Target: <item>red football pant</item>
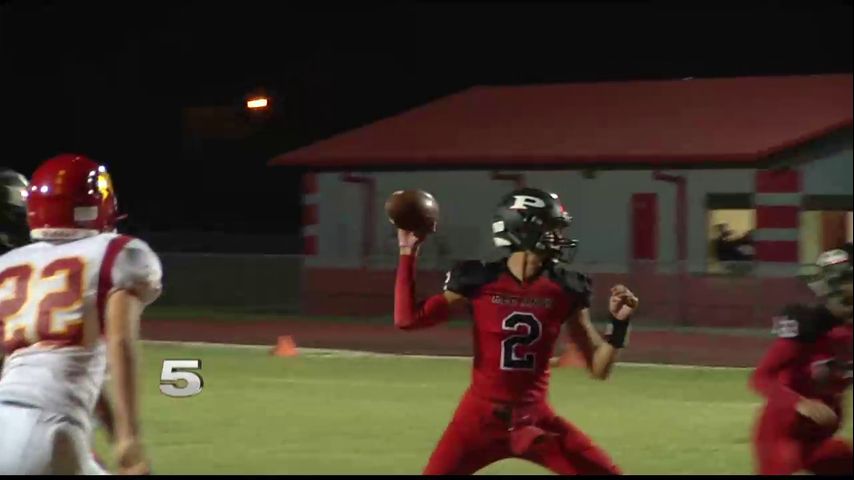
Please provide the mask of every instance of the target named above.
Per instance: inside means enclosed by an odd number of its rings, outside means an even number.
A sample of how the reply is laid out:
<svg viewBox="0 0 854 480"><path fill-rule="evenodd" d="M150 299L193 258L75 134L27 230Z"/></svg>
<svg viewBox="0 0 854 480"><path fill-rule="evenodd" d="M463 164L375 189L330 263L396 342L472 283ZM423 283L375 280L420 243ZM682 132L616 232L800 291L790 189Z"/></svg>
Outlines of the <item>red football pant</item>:
<svg viewBox="0 0 854 480"><path fill-rule="evenodd" d="M423 473L427 475L470 475L494 462L509 458L520 458L536 463L558 474L569 475L615 475L621 473L613 461L582 432L566 420L556 415L550 406L545 402L526 408L526 413L530 413L534 425L548 433L524 452L514 453L511 444L511 436L507 422L498 418L495 413L495 405L467 393L462 400L432 455Z"/></svg>
<svg viewBox="0 0 854 480"><path fill-rule="evenodd" d="M830 431L827 436L802 435L797 432L805 430L808 420L802 418L792 409L785 411L766 407L759 421L754 439L754 448L757 470L760 475L790 475L800 471L806 471L819 475L854 475L854 457L851 444L839 438L833 437Z"/></svg>

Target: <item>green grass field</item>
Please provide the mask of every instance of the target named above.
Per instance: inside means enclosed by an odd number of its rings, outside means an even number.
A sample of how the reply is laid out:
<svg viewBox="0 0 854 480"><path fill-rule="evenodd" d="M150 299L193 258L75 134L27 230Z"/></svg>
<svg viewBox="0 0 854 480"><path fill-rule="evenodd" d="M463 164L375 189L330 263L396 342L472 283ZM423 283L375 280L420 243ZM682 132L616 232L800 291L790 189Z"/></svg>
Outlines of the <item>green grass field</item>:
<svg viewBox="0 0 854 480"><path fill-rule="evenodd" d="M156 474L419 474L451 415L469 379L469 361L446 359L305 354L294 359L268 356L266 349L156 345L144 346L143 383L143 429ZM626 474L742 474L751 472L749 433L759 402L746 388L747 370L687 369L641 366L619 366L609 382L597 382L570 368L553 372L551 399L556 409L587 432L609 452ZM162 359L202 359L203 392L195 397L179 399L162 396L158 388ZM549 473L542 468L521 461L509 460L492 465L481 474ZM844 436L851 439L852 423L849 411ZM99 437L98 450L106 453L103 437Z"/></svg>

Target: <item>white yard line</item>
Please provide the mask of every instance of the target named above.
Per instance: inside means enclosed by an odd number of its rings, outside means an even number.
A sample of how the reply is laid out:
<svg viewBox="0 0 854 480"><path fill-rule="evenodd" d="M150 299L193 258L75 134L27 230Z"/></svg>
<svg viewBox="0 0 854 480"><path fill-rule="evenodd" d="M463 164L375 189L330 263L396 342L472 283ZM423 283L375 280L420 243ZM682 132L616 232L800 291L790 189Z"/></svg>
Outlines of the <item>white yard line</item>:
<svg viewBox="0 0 854 480"><path fill-rule="evenodd" d="M356 358L360 357L375 358L394 358L403 357L417 359L442 360L470 360L472 357L464 356L427 355L385 353L353 350L298 347L299 352L308 356L334 358ZM264 350L271 350L273 345L254 345L207 342L189 342L171 341L143 340L143 344L183 347L204 347ZM751 370L753 367L737 367L667 364L644 363L634 362L617 362L621 367L684 369L715 370Z"/></svg>

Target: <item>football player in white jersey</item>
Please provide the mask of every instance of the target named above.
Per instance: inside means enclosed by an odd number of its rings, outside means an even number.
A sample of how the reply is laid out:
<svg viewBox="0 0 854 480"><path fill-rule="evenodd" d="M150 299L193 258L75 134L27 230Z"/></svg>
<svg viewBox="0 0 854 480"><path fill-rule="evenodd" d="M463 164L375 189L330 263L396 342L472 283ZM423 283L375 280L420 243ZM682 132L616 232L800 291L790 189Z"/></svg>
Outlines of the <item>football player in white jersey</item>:
<svg viewBox="0 0 854 480"><path fill-rule="evenodd" d="M0 256L0 332L5 358L0 382L0 474L63 474L92 473L90 445L91 419L103 387L108 363L112 380L113 440L114 456L120 473L141 474L150 472L140 433L138 400L136 342L141 311L161 293L162 269L157 255L141 240L115 233L117 202L110 177L104 167L85 157L65 154L45 161L32 176L27 197L27 217L33 242Z"/></svg>
<svg viewBox="0 0 854 480"><path fill-rule="evenodd" d="M0 256L11 250L25 245L30 242L26 206L29 184L23 175L13 170L0 167ZM102 394L96 406L93 422L100 424L107 432L108 436L112 439L112 410L108 399ZM94 449L89 460L83 464L83 474L94 475L104 475L108 474L97 458ZM3 348L0 348L0 373L1 375L4 356Z"/></svg>

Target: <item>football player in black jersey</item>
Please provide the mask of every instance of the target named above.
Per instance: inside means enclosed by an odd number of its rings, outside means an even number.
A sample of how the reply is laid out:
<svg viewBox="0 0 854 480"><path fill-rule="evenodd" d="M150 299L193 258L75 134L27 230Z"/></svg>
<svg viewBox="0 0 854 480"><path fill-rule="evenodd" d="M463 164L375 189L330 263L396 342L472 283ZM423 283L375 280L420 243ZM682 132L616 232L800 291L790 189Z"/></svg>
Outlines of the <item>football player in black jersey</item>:
<svg viewBox="0 0 854 480"><path fill-rule="evenodd" d="M12 170L0 167L0 255L10 250L29 243L29 228L27 224L26 213L27 180L24 176Z"/></svg>
<svg viewBox="0 0 854 480"><path fill-rule="evenodd" d="M28 182L24 176L10 169L0 167L0 255L29 243L29 229L26 218L26 201ZM0 347L0 375L2 370L4 355ZM0 335L3 330L2 319L0 317Z"/></svg>

